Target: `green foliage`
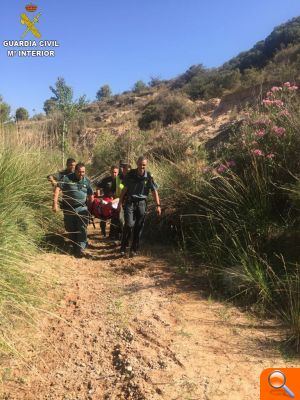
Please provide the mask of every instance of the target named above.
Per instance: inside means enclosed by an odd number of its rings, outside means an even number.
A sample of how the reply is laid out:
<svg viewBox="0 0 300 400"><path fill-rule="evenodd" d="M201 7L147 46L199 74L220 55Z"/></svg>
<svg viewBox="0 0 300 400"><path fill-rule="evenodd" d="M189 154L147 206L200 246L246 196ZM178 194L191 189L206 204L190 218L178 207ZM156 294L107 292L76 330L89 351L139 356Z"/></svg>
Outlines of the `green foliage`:
<svg viewBox="0 0 300 400"><path fill-rule="evenodd" d="M265 76L264 71L259 70L255 68L249 68L244 70L243 74L241 76L241 85L244 87L252 87L258 84L262 84L265 79Z"/></svg>
<svg viewBox="0 0 300 400"><path fill-rule="evenodd" d="M53 112L58 110L57 103L55 99L54 98L50 98L50 99L45 100L43 108L47 116L51 115Z"/></svg>
<svg viewBox="0 0 300 400"><path fill-rule="evenodd" d="M53 110L59 111L61 118L59 130L61 143L62 153L62 163L64 164L65 153L69 146L68 135L70 126L75 120L78 121L81 119L82 111L87 104L86 95L82 96L77 100L73 100L73 91L72 87L68 86L63 78L59 77L56 82L54 87L50 86L50 90L51 90L54 96L44 103L44 109L47 115L51 114Z"/></svg>
<svg viewBox="0 0 300 400"><path fill-rule="evenodd" d="M300 17L297 17L284 24L281 25L275 28L272 32L266 39L259 42L249 51L240 53L238 56L232 59L223 66L226 68L234 69L238 68L242 71L249 68L261 68L266 65L267 61L279 50L291 44L296 44L300 42Z"/></svg>
<svg viewBox="0 0 300 400"><path fill-rule="evenodd" d="M3 101L3 99L0 95L0 124L2 124L8 121L9 121L10 117L10 113L11 109L9 105Z"/></svg>
<svg viewBox="0 0 300 400"><path fill-rule="evenodd" d="M156 87L160 86L163 82L160 78L161 77L155 76L151 77L150 76L150 80L149 83L148 83L150 87Z"/></svg>
<svg viewBox="0 0 300 400"><path fill-rule="evenodd" d="M241 53L227 62L219 68L210 69L206 68L201 64L192 66L184 73L169 83L171 83L171 89L182 89L193 99L208 99L214 97L220 97L227 92L233 92L241 86L246 88L267 82L278 82L291 81L296 82L300 77L299 69L300 55L300 16L275 28L267 38L255 44L252 49Z"/></svg>
<svg viewBox="0 0 300 400"><path fill-rule="evenodd" d="M3 336L7 335L7 323L13 319L13 315L18 315L18 319L24 318L26 320L30 319L30 309L37 301L36 290L39 283L36 271L31 271L29 264L43 238L45 233L57 228L56 220L50 209L51 190L49 184L45 178L50 171L47 154L33 149L26 150L22 147L16 146L12 149L6 147L0 141L0 262L1 266L0 275L0 303L2 319L1 320L2 328L0 336L0 348L2 352Z"/></svg>
<svg viewBox="0 0 300 400"><path fill-rule="evenodd" d="M107 85L104 85L97 91L96 98L99 101L110 98L112 96L112 92L109 85L105 84Z"/></svg>
<svg viewBox="0 0 300 400"><path fill-rule="evenodd" d="M54 96L53 99L56 103L59 108L62 108L72 104L73 102L73 89L69 86L66 83L64 78L60 77L59 76L55 84L55 87L51 86L50 85L50 89Z"/></svg>
<svg viewBox="0 0 300 400"><path fill-rule="evenodd" d="M211 71L202 72L194 76L186 87L186 90L190 97L194 99L208 99L214 97L221 97L226 90L233 90L240 86L240 82L241 76L239 70L228 71L216 70L209 70Z"/></svg>
<svg viewBox="0 0 300 400"><path fill-rule="evenodd" d="M145 130L153 128L157 123L161 124L162 126L166 126L173 123L177 123L190 116L193 114L193 106L188 103L187 99L179 95L175 95L169 94L160 96L146 105L138 122L140 129Z"/></svg>
<svg viewBox="0 0 300 400"><path fill-rule="evenodd" d="M94 149L94 153L92 171L97 174L107 171L112 163L117 163L121 159L131 160L134 164L138 156L144 153L147 147L148 139L145 132L138 132L128 131L116 133L105 131L100 134Z"/></svg>
<svg viewBox="0 0 300 400"><path fill-rule="evenodd" d="M25 108L21 107L16 110L15 117L16 121L21 121L28 120L29 118L29 114L27 110Z"/></svg>
<svg viewBox="0 0 300 400"><path fill-rule="evenodd" d="M194 65L189 68L186 72L182 74L178 77L172 82L172 88L175 89L181 88L188 84L193 78L198 77L202 77L206 75L209 70L202 65L204 64L197 64L199 65Z"/></svg>
<svg viewBox="0 0 300 400"><path fill-rule="evenodd" d="M139 80L134 84L133 88L133 92L137 93L138 94L139 94L146 90L147 89L147 85L141 80Z"/></svg>
<svg viewBox="0 0 300 400"><path fill-rule="evenodd" d="M87 103L86 96L82 96L77 100L73 100L73 91L72 87L67 85L64 78L60 77L56 80L55 87L50 86L50 90L51 90L54 96L49 100L53 100L53 103L62 113L65 121L69 121L73 118L78 115L78 114ZM51 108L51 102L50 104L50 110ZM48 112L45 110L46 114Z"/></svg>

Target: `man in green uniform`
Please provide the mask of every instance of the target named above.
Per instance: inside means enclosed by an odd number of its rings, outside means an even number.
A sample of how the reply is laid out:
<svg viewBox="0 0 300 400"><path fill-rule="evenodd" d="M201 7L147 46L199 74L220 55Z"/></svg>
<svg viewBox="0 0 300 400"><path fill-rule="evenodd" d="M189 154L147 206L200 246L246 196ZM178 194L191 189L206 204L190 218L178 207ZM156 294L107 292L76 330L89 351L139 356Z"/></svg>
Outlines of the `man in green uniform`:
<svg viewBox="0 0 300 400"><path fill-rule="evenodd" d="M133 230L133 238L130 251L131 256L135 256L139 248L139 244L145 218L147 206L147 198L150 190L156 204L157 214L161 216L161 209L159 197L157 190L157 186L154 181L150 173L146 171L147 163L146 157L142 156L137 159L137 169L133 169L126 174L124 181L125 188L122 191L118 207L118 211L120 211L123 200L126 196L124 207L125 225L123 231L121 246L121 255L125 255L127 245L128 246L132 230Z"/></svg>
<svg viewBox="0 0 300 400"><path fill-rule="evenodd" d="M66 169L58 172L57 173L48 175L47 178L51 183L54 188L57 184L64 176L74 172L75 168L76 162L73 158L68 158L66 164Z"/></svg>
<svg viewBox="0 0 300 400"><path fill-rule="evenodd" d="M89 216L87 204L93 202L93 191L89 180L85 175L85 165L82 163L78 163L75 168L75 172L64 176L58 183L54 191L53 204L53 211L57 213L58 207L58 199L60 191L62 192L64 207L63 211L64 213L64 222L66 231L69 232L70 238L72 242L76 256L81 257L85 255L84 251L87 245L87 228Z"/></svg>

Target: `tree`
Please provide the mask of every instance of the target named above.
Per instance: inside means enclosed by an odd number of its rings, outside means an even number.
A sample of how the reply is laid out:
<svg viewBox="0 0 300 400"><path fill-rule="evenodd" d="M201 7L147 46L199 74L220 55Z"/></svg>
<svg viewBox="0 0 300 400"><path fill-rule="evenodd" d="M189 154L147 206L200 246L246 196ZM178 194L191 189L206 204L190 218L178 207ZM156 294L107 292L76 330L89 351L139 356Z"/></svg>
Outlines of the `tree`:
<svg viewBox="0 0 300 400"><path fill-rule="evenodd" d="M148 83L150 87L154 87L158 86L162 84L162 81L159 76L151 76L150 79L149 83Z"/></svg>
<svg viewBox="0 0 300 400"><path fill-rule="evenodd" d="M56 100L53 97L48 99L44 102L44 104L43 108L47 116L48 116L56 110L58 109Z"/></svg>
<svg viewBox="0 0 300 400"><path fill-rule="evenodd" d="M147 85L141 80L139 80L134 84L133 89L133 91L136 93L140 93L146 89L147 89Z"/></svg>
<svg viewBox="0 0 300 400"><path fill-rule="evenodd" d="M21 107L16 110L15 117L16 121L21 121L28 120L29 118L29 114L27 110L25 108Z"/></svg>
<svg viewBox="0 0 300 400"><path fill-rule="evenodd" d="M68 106L72 104L73 100L73 91L72 87L67 85L64 78L60 77L58 77L54 87L50 85L50 89L54 96L52 98L56 103L60 109L61 109Z"/></svg>
<svg viewBox="0 0 300 400"><path fill-rule="evenodd" d="M0 97L0 124L2 124L5 122L9 121L10 117L10 113L11 109L9 105L3 101L3 99L1 95Z"/></svg>
<svg viewBox="0 0 300 400"><path fill-rule="evenodd" d="M83 108L87 104L86 95L81 96L78 100L73 100L73 91L72 87L67 85L63 77L58 77L54 87L50 85L50 89L53 95L50 99L58 110L61 112L63 118L62 133L62 158L63 166L65 163L65 154L67 143L66 139L68 132L68 128L71 121L79 116ZM50 104L48 101L48 105Z"/></svg>
<svg viewBox="0 0 300 400"><path fill-rule="evenodd" d="M97 92L96 94L96 98L99 102L100 101L106 98L110 98L112 96L112 92L110 86L108 84L104 84Z"/></svg>

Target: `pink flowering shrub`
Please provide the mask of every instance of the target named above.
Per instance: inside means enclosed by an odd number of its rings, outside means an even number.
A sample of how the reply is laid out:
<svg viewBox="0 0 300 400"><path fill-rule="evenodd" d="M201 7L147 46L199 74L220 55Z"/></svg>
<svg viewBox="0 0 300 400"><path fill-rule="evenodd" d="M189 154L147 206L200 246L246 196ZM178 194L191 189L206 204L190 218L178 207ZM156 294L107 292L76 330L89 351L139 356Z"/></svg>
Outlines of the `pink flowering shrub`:
<svg viewBox="0 0 300 400"><path fill-rule="evenodd" d="M247 168L251 168L252 163L263 163L270 168L269 172L274 178L281 180L280 173L284 175L283 171L289 171L294 173L299 169L300 137L300 126L299 113L300 105L297 93L298 86L289 82L285 82L282 86L274 86L267 93L260 106L256 110L248 111L240 128L233 136L229 146L223 149L222 159L230 158L235 160L237 164L237 171Z"/></svg>
<svg viewBox="0 0 300 400"><path fill-rule="evenodd" d="M294 321L300 321L299 301L300 273L298 266L299 260L299 251L296 258L292 253L295 246L291 245L291 238L299 243L300 199L300 104L297 85L287 82L283 85L272 87L256 109L248 109L242 121L236 124L229 133L230 140L211 152L211 163L202 167L199 180L186 177L189 182L188 190L182 190L184 183L179 183L180 219L180 229L184 237L184 248L189 249L189 254L194 253L199 264L211 267L212 281L217 281L226 294L236 298L241 294L247 305L258 304L264 309L283 320L286 326L290 326L299 339L298 343L300 348L300 324L293 328ZM292 198L291 193L297 198L298 203ZM294 316L290 310L295 310Z"/></svg>

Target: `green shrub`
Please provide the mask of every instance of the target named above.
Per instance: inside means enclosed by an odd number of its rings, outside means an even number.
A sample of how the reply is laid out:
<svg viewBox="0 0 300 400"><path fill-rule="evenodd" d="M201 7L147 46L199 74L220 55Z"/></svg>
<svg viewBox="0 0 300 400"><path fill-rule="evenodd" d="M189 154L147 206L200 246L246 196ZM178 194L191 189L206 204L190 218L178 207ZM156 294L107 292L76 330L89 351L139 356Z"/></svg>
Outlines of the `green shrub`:
<svg viewBox="0 0 300 400"><path fill-rule="evenodd" d="M134 84L133 88L133 92L137 94L139 94L146 90L147 89L147 85L141 80L139 80Z"/></svg>
<svg viewBox="0 0 300 400"><path fill-rule="evenodd" d="M3 100L2 96L0 96L0 124L2 124L5 122L9 121L10 117L10 113L11 109L9 105L5 102Z"/></svg>
<svg viewBox="0 0 300 400"><path fill-rule="evenodd" d="M110 98L112 96L112 92L110 86L106 84L107 85L104 85L97 91L96 98L99 101Z"/></svg>
<svg viewBox="0 0 300 400"><path fill-rule="evenodd" d="M173 123L177 123L188 117L192 115L194 111L193 106L189 103L187 99L179 95L169 94L165 96L160 96L146 105L138 122L140 129L145 130L153 128L153 125L157 122L163 126L169 125Z"/></svg>
<svg viewBox="0 0 300 400"><path fill-rule="evenodd" d="M21 107L16 110L15 117L16 121L21 121L28 120L29 118L29 114L27 110L25 108Z"/></svg>

